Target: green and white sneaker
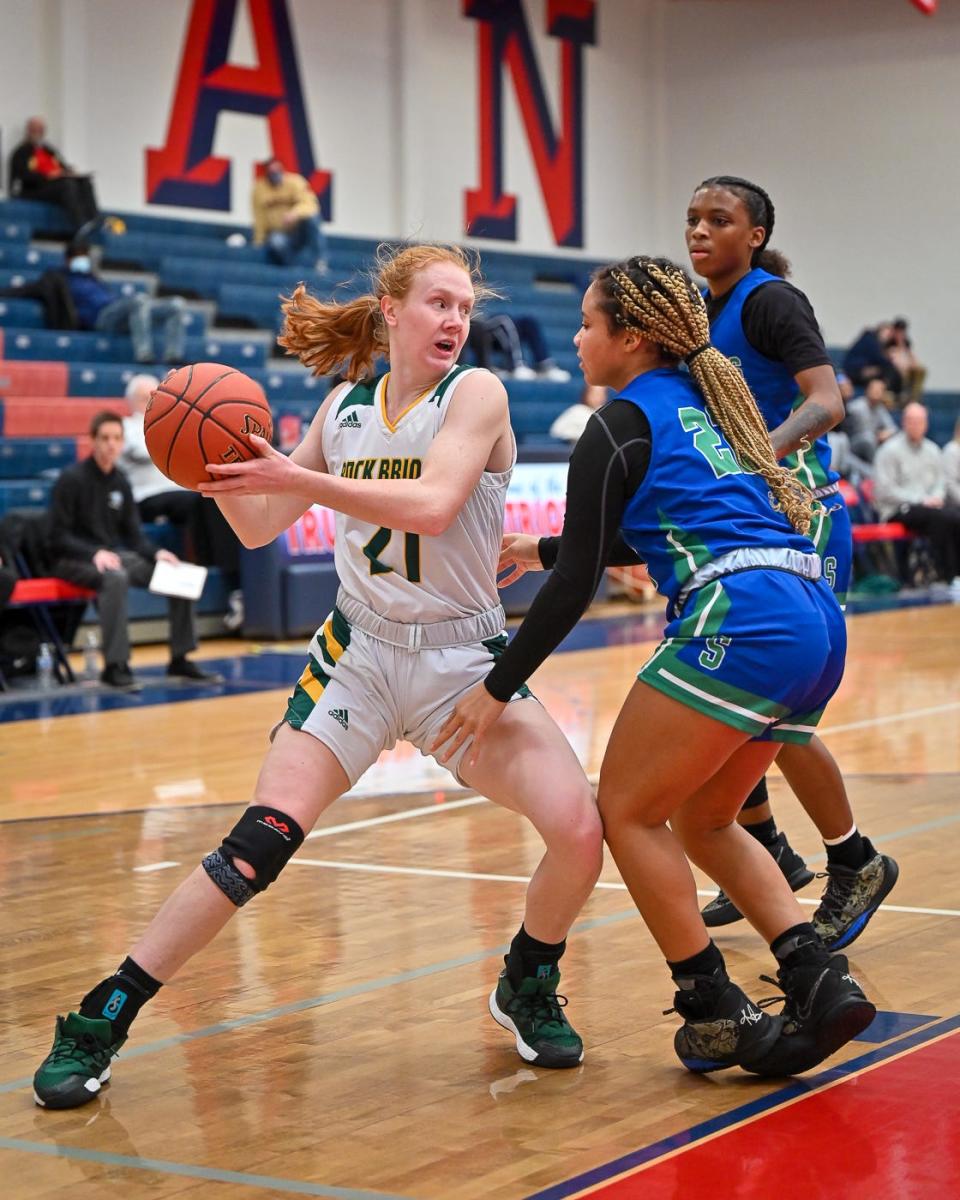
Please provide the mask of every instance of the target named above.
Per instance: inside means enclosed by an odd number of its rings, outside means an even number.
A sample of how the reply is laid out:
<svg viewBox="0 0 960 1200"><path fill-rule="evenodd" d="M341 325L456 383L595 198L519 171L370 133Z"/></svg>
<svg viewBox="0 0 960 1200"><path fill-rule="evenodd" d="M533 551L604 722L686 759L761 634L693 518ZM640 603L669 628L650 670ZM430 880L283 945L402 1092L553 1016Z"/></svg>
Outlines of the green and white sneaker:
<svg viewBox="0 0 960 1200"><path fill-rule="evenodd" d="M568 1001L556 991L560 978L560 970L554 969L539 977L525 977L515 991L505 971L501 973L498 982L489 999L490 1012L496 1022L514 1035L518 1052L524 1060L538 1066L550 1068L576 1067L583 1059L583 1042L562 1012Z"/></svg>
<svg viewBox="0 0 960 1200"><path fill-rule="evenodd" d="M58 1015L53 1047L34 1075L34 1099L38 1105L55 1109L73 1108L88 1103L111 1078L110 1062L126 1039L111 1041L113 1030L111 1022L105 1019L89 1019L72 1012L65 1018Z"/></svg>

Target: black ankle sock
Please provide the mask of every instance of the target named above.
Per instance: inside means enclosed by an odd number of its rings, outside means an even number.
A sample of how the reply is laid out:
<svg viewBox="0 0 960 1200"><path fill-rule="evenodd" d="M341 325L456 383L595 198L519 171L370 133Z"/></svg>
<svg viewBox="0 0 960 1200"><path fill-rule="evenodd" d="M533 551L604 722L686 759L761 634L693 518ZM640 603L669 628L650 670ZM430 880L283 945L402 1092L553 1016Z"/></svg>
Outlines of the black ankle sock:
<svg viewBox="0 0 960 1200"><path fill-rule="evenodd" d="M751 836L767 847L775 845L779 836L775 819L771 817L765 821L754 824L750 824L743 826Z"/></svg>
<svg viewBox="0 0 960 1200"><path fill-rule="evenodd" d="M507 977L514 987L518 986L524 977L537 977L551 974L565 950L566 940L556 944L545 943L531 937L522 925L511 943L509 952L505 958Z"/></svg>
<svg viewBox="0 0 960 1200"><path fill-rule="evenodd" d="M725 972L725 963L721 952L711 940L705 949L683 960L676 962L667 961L667 965L674 980L681 989L688 989L694 987L694 977L711 976L719 968Z"/></svg>
<svg viewBox="0 0 960 1200"><path fill-rule="evenodd" d="M819 936L811 923L802 922L784 931L769 945L780 966L790 968L801 964L818 962L822 960L828 960L830 956Z"/></svg>
<svg viewBox="0 0 960 1200"><path fill-rule="evenodd" d="M853 832L841 842L831 845L825 844L828 866L842 866L856 871L863 866L869 856L867 846L860 832L854 827Z"/></svg>
<svg viewBox="0 0 960 1200"><path fill-rule="evenodd" d="M145 1003L156 995L162 984L147 973L128 956L120 966L115 974L104 979L82 999L79 1012L81 1016L92 1019L106 1019L111 1021L116 1037L125 1037L133 1020Z"/></svg>

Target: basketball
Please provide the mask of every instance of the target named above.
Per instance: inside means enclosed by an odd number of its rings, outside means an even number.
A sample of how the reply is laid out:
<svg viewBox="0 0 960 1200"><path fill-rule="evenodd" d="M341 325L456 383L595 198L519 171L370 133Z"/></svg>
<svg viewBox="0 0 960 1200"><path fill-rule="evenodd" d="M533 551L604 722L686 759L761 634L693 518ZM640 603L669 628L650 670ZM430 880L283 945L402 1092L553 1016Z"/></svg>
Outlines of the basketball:
<svg viewBox="0 0 960 1200"><path fill-rule="evenodd" d="M206 469L206 463L232 463L257 458L248 436L255 434L270 440L272 435L272 420L268 402L260 384L236 369L218 363L200 363L185 366L171 373L150 396L145 413L144 430L147 449L155 465L173 482L192 490L212 479Z"/></svg>

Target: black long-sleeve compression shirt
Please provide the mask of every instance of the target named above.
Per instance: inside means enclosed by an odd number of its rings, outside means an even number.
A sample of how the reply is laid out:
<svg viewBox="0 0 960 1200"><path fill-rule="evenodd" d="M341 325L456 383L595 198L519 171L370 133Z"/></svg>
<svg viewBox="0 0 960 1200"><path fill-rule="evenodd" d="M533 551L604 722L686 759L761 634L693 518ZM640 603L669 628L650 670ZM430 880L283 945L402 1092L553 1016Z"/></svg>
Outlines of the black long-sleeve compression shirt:
<svg viewBox="0 0 960 1200"><path fill-rule="evenodd" d="M650 424L641 409L627 400L613 400L592 416L573 452L569 466L563 535L539 540L540 563L552 570L515 635L484 683L493 698L506 702L575 626L593 598L606 565L636 565L640 560L619 532L624 509L644 479L649 464L651 444Z"/></svg>

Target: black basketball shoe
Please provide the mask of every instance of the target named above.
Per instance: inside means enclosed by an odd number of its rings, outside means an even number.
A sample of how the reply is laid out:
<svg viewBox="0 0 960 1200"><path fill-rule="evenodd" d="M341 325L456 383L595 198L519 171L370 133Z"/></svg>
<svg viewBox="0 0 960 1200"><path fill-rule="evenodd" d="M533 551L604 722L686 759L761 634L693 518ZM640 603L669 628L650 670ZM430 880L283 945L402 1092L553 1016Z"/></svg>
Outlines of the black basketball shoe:
<svg viewBox="0 0 960 1200"><path fill-rule="evenodd" d="M899 872L897 862L888 856L878 853L868 839L863 838L868 858L858 870L838 865L828 865L826 873L828 880L821 902L812 919L814 927L828 948L841 949L851 944L863 931L869 921L896 883Z"/></svg>
<svg viewBox="0 0 960 1200"><path fill-rule="evenodd" d="M858 982L850 973L847 958L842 955L827 955L818 947L808 954L805 960L791 967L780 967L776 980L763 976L769 982L779 984L785 994L786 1002L782 1013L783 1025L781 1035L764 1058L753 1062L745 1068L758 1074L779 1076L796 1074L812 1069L869 1026L876 1014L876 1008L865 996Z"/></svg>
<svg viewBox="0 0 960 1200"><path fill-rule="evenodd" d="M796 892L815 877L802 858L789 844L784 833L780 831L774 844L763 847L771 854L787 881L792 891ZM709 928L724 926L743 919L743 916L722 889L701 911L704 922Z"/></svg>
<svg viewBox="0 0 960 1200"><path fill-rule="evenodd" d="M780 1036L782 1021L780 1017L771 1017L752 1002L738 986L731 982L722 968L717 968L710 976L695 976L695 987L678 989L674 998L674 1007L666 1012L676 1012L684 1018L684 1023L674 1036L675 1050L683 1065L692 1072L704 1073L735 1066L752 1069L750 1064L763 1060Z"/></svg>

